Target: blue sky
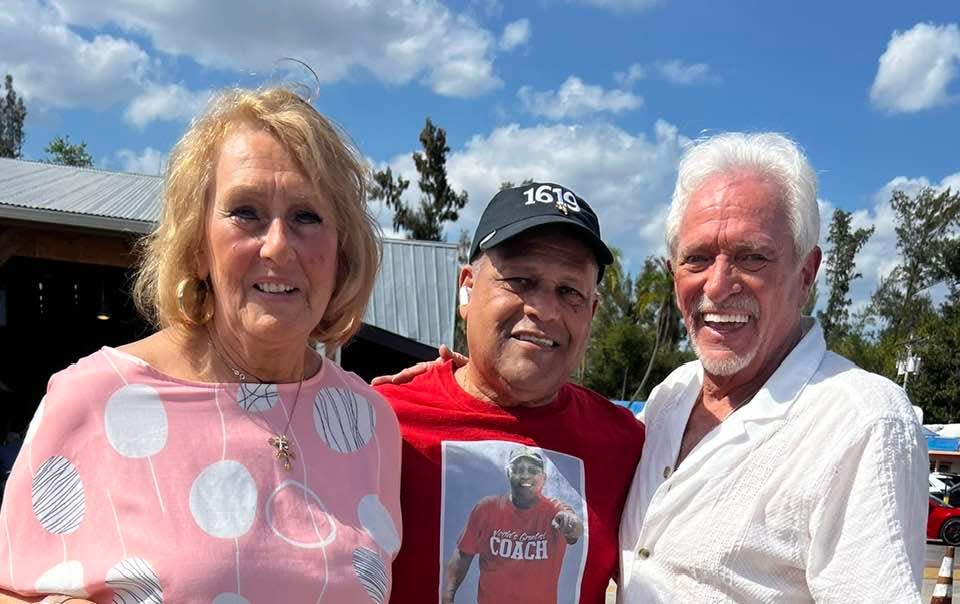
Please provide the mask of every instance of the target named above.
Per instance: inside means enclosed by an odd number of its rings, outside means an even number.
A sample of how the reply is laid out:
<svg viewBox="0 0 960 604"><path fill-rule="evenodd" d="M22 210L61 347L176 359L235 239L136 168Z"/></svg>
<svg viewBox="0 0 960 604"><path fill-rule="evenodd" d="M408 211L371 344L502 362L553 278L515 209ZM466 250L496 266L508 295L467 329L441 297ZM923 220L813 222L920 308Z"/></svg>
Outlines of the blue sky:
<svg viewBox="0 0 960 604"><path fill-rule="evenodd" d="M792 136L805 148L819 176L824 232L835 206L856 212L856 225L876 224L877 231L859 259L863 277L852 292L861 303L895 261L893 226L887 200L893 187L960 186L960 6L956 1L804 2L637 0L464 0L457 2L386 0L287 0L264 3L121 0L111 2L0 0L0 72L11 73L29 108L24 156L39 160L52 136L69 134L72 140L85 142L100 168L154 173L211 90L230 85L257 86L273 82L310 81L303 71L290 74L276 65L279 57L294 56L310 64L321 80L314 104L348 131L372 165L414 174L411 156L426 115L448 131L450 179L472 199L459 222L447 228L453 242L462 228L472 232L483 206L502 180L550 179L572 188L596 207L609 242L621 249L633 271L647 254L662 253L663 219L680 153L691 138L726 130L776 130ZM374 207L389 232L390 213Z"/></svg>

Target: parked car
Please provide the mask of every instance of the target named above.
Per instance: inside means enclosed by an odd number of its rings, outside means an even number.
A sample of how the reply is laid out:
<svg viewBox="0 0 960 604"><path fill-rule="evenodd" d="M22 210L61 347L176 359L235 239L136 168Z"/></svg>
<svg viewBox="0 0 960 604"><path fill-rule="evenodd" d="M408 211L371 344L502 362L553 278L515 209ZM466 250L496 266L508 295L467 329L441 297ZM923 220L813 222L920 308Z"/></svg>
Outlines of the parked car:
<svg viewBox="0 0 960 604"><path fill-rule="evenodd" d="M927 538L942 541L948 545L955 546L960 545L960 508L948 505L936 497L931 495L929 499L927 530Z"/></svg>
<svg viewBox="0 0 960 604"><path fill-rule="evenodd" d="M954 487L960 486L960 474L943 472L931 472L929 475L929 480L930 492L933 494L942 493Z"/></svg>

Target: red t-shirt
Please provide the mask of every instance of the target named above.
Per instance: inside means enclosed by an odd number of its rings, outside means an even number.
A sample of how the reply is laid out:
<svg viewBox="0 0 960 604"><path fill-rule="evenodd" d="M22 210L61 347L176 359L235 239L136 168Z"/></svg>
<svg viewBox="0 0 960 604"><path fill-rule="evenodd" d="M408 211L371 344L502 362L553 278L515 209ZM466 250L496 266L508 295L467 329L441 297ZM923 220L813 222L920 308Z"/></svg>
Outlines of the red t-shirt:
<svg viewBox="0 0 960 604"><path fill-rule="evenodd" d="M473 398L457 385L450 362L433 368L404 385L384 385L377 388L397 412L403 438L401 499L404 533L403 545L394 563L392 602L410 604L440 601L440 582L474 505L485 496L508 494L505 456L520 443L542 449L548 483L543 495L566 502L583 521L583 538L566 548L563 570L557 589L559 603L604 604L607 584L617 571L619 551L618 530L622 509L643 446L644 428L629 412L588 389L569 383L562 387L555 402L538 407L505 409ZM522 581L511 586L509 601L524 602L534 586ZM465 584L458 592L457 602L467 602Z"/></svg>
<svg viewBox="0 0 960 604"><path fill-rule="evenodd" d="M457 547L466 554L479 555L479 572L478 604L500 604L513 601L520 585L529 594L524 596L524 604L556 604L558 584L567 542L558 528L551 525L558 511L571 509L567 504L540 496L532 507L525 509L519 508L513 504L509 495L486 497L474 507Z"/></svg>

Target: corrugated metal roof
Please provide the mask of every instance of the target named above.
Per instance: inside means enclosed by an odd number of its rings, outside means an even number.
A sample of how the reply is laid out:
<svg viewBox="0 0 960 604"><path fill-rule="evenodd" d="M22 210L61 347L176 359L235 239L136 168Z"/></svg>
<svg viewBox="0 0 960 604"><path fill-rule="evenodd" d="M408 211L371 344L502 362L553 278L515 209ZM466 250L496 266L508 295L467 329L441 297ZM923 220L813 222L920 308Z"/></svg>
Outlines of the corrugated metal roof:
<svg viewBox="0 0 960 604"><path fill-rule="evenodd" d="M114 231L150 232L159 214L163 181L161 177L86 169L36 162L0 158L0 217L52 224L79 226ZM452 345L454 336L455 291L458 272L457 247L452 244L390 239L384 239L382 264L364 321L377 327L431 346Z"/></svg>
<svg viewBox="0 0 960 604"><path fill-rule="evenodd" d="M111 230L149 232L159 214L159 203L163 184L162 177L122 173L0 158L0 217Z"/></svg>
<svg viewBox="0 0 960 604"><path fill-rule="evenodd" d="M456 244L389 239L385 239L381 266L374 292L364 320L381 328L433 346L444 344L452 347L454 335L455 292L459 267Z"/></svg>

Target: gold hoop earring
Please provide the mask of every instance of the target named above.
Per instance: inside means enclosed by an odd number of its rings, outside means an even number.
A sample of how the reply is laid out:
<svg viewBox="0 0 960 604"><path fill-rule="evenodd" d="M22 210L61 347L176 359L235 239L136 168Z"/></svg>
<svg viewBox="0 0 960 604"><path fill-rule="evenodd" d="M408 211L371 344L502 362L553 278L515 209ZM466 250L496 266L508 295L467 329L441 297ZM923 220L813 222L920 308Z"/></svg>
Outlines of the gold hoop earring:
<svg viewBox="0 0 960 604"><path fill-rule="evenodd" d="M177 305L181 316L189 325L203 325L214 316L213 295L206 280L202 280L197 277L186 277L177 284Z"/></svg>

